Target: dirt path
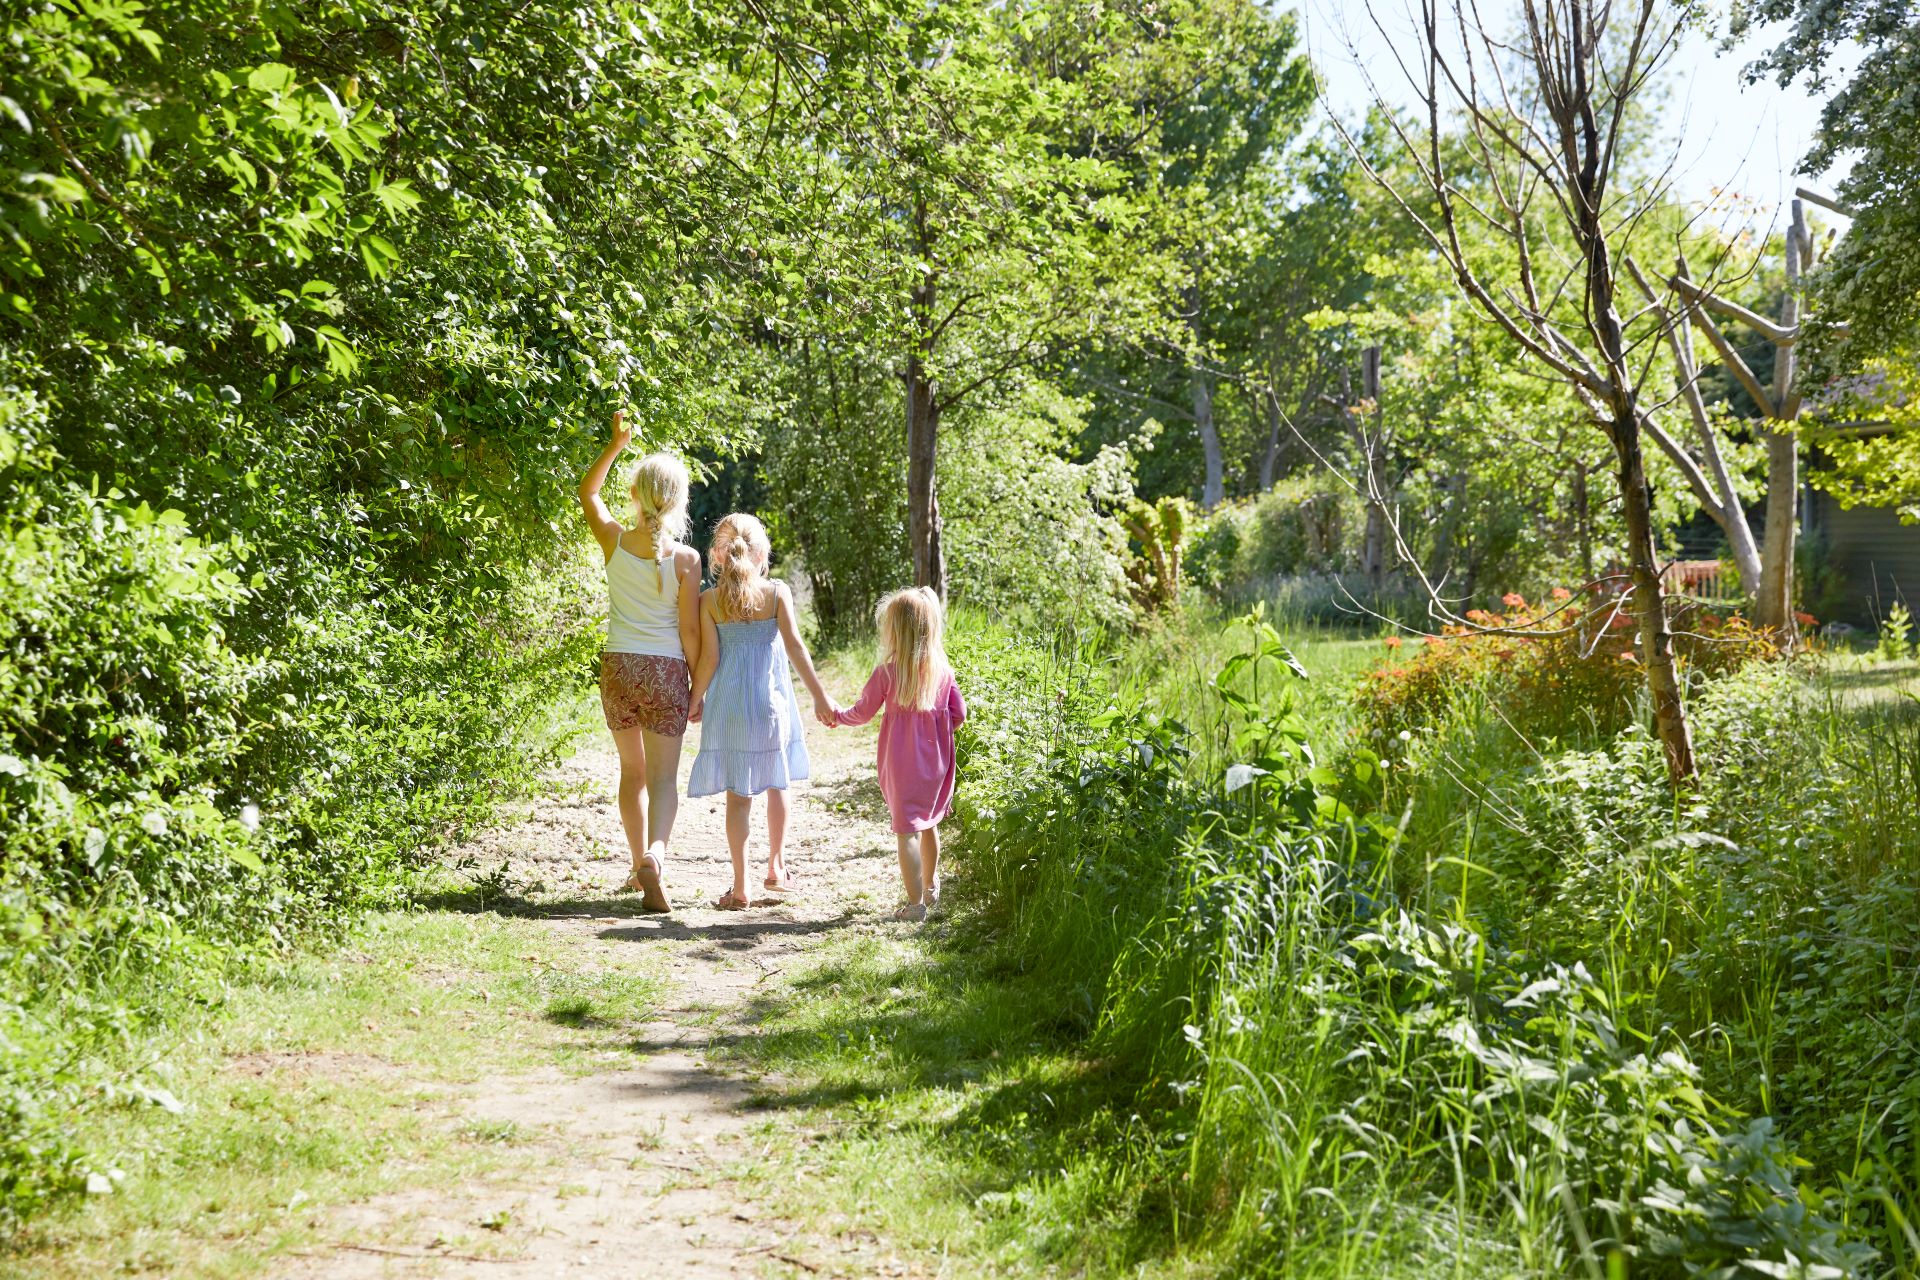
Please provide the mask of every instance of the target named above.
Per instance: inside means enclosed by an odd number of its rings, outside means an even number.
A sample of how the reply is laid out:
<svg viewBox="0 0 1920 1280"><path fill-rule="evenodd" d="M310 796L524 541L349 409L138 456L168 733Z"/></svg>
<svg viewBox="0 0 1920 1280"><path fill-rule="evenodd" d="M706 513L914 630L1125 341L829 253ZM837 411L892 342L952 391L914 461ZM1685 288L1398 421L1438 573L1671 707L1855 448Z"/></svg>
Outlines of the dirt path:
<svg viewBox="0 0 1920 1280"><path fill-rule="evenodd" d="M511 1174L453 1186L415 1186L334 1214L326 1247L307 1250L279 1273L289 1280L443 1277L854 1275L907 1271L869 1236L810 1237L770 1208L744 1202L726 1170L753 1156L755 1117L742 1109L754 1086L708 1069L704 1053L723 1037L755 1034L743 1005L812 941L831 929L904 927L877 923L898 899L897 869L871 769L872 731L827 730L808 726L815 781L795 788L788 860L802 888L749 912L721 912L709 905L730 883L720 799L683 800L667 882L678 908L670 918L638 915L636 897L612 895L628 860L611 790L617 766L609 748L591 747L563 768L561 782L580 786L579 797L540 803L525 819L467 850L487 869L507 859L510 877L558 933L600 965L632 964L636 947L666 950L674 979L659 1020L636 1029L634 1051L605 1069L577 1075L558 1069L488 1084L487 1090L448 1100L452 1119L531 1133L534 1148ZM750 884L764 875L764 829L757 811ZM697 729L689 733L682 777L697 745Z"/></svg>

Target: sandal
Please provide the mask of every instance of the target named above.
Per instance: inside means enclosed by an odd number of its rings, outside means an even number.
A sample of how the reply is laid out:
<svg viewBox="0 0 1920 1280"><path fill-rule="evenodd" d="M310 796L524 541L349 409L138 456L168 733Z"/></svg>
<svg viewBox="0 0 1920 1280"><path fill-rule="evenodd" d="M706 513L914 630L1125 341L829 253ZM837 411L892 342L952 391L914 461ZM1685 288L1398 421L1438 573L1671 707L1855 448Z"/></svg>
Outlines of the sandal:
<svg viewBox="0 0 1920 1280"><path fill-rule="evenodd" d="M637 880L642 894L642 910L654 913L671 913L672 906L664 891L661 861L658 855L650 851L643 856L642 864L635 869L632 878Z"/></svg>
<svg viewBox="0 0 1920 1280"><path fill-rule="evenodd" d="M763 881L763 885L768 889L783 892L792 892L798 888L798 879L790 874L780 881L770 877Z"/></svg>
<svg viewBox="0 0 1920 1280"><path fill-rule="evenodd" d="M899 908L891 914L890 919L896 922L920 923L926 919L927 907L924 903L909 903Z"/></svg>
<svg viewBox="0 0 1920 1280"><path fill-rule="evenodd" d="M732 911L746 909L754 905L752 901L746 897L738 894L731 888L713 903L714 909Z"/></svg>

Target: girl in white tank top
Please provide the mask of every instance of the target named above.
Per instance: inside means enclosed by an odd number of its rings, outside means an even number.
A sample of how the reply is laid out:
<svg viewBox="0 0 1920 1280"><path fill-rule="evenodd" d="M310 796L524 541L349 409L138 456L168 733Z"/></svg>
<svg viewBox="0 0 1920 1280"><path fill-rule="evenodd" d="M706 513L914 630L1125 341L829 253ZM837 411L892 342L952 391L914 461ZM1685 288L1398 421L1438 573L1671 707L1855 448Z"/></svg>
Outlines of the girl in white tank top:
<svg viewBox="0 0 1920 1280"><path fill-rule="evenodd" d="M632 485L632 526L622 527L600 495L610 469L631 438L620 413L615 413L610 440L579 485L581 507L603 553L609 601L607 637L601 660L600 683L604 715L620 757L619 807L632 859L632 871L623 888L640 890L645 909L665 912L672 908L664 887L665 856L678 806L677 773L682 739L688 723L691 661L698 657L700 556L680 541L686 531L689 479L685 466L670 455L654 453L641 460Z"/></svg>
<svg viewBox="0 0 1920 1280"><path fill-rule="evenodd" d="M605 651L685 659L679 627L678 576L672 554L652 559L640 557L627 549L622 540L606 562L606 575L609 597L608 631Z"/></svg>

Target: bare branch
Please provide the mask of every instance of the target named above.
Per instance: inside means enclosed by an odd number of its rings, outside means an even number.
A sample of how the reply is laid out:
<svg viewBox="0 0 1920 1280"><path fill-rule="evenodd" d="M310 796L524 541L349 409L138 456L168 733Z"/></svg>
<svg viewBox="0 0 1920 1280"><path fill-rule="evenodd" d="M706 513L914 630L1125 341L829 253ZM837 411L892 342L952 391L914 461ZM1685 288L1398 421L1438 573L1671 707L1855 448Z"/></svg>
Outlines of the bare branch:
<svg viewBox="0 0 1920 1280"><path fill-rule="evenodd" d="M1683 276L1675 275L1667 282L1690 301L1699 304L1746 325L1761 334L1776 346L1790 346L1799 339L1799 327L1785 328L1743 306L1705 288Z"/></svg>

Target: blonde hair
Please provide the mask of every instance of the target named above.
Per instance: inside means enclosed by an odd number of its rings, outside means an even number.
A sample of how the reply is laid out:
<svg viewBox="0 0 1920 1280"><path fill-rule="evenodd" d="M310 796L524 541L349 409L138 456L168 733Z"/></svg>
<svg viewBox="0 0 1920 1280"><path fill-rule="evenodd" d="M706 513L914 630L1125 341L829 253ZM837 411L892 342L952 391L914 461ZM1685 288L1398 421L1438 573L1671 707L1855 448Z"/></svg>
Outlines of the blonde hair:
<svg viewBox="0 0 1920 1280"><path fill-rule="evenodd" d="M894 702L903 707L928 711L935 704L948 663L943 645L944 611L938 596L929 588L919 587L893 592L880 601L876 611L882 661L892 669Z"/></svg>
<svg viewBox="0 0 1920 1280"><path fill-rule="evenodd" d="M655 558L665 557L670 543L684 538L688 525L689 474L685 465L675 456L665 453L653 453L642 458L633 476L630 491L635 511L651 530Z"/></svg>
<svg viewBox="0 0 1920 1280"><path fill-rule="evenodd" d="M770 543L764 524L757 518L744 512L724 516L716 526L710 553L718 615L724 619L743 619L765 607L767 593L772 587L764 575L770 552Z"/></svg>

